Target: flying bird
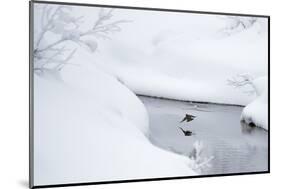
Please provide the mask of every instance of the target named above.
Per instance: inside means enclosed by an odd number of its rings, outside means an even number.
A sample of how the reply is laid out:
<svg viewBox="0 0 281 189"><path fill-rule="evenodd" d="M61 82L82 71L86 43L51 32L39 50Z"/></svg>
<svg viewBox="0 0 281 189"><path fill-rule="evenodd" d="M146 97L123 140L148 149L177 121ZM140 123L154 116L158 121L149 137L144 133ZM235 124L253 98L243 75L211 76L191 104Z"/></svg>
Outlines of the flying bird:
<svg viewBox="0 0 281 189"><path fill-rule="evenodd" d="M187 131L183 130L180 126L179 129L181 129L185 136L189 136L193 135L192 131L186 130Z"/></svg>
<svg viewBox="0 0 281 189"><path fill-rule="evenodd" d="M179 123L185 122L183 121L189 122L193 120L195 119L193 118L197 117L192 115L186 114L182 121Z"/></svg>

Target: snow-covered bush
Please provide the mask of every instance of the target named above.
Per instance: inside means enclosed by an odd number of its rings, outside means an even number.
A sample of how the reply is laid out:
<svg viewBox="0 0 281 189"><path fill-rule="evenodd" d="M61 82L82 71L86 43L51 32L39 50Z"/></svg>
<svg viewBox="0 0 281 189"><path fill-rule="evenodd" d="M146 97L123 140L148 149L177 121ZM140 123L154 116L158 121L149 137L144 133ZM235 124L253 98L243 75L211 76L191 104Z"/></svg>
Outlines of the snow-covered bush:
<svg viewBox="0 0 281 189"><path fill-rule="evenodd" d="M235 87L236 88L241 88L249 86L247 93L256 95L256 98L244 108L241 117L241 121L242 121L248 124L257 126L263 128L267 130L268 128L268 96L267 81L267 77L259 77L255 79L248 74L242 74L230 79L228 79L228 84Z"/></svg>
<svg viewBox="0 0 281 189"><path fill-rule="evenodd" d="M211 167L211 162L214 157L213 156L207 157L203 155L204 147L203 142L199 141L197 141L193 144L193 148L189 156L192 161L192 163L190 165L192 169L199 173L201 173L206 169Z"/></svg>
<svg viewBox="0 0 281 189"><path fill-rule="evenodd" d="M34 48L33 52L34 58L34 70L38 73L44 72L45 70L60 71L65 65L70 64L69 61L75 53L78 47L83 47L91 52L95 52L98 46L98 38L108 39L110 34L121 30L120 24L128 21L125 20L111 21L113 9L100 9L96 22L95 20L89 29L83 29L79 26L83 23L83 16L75 16L72 12L72 6L39 5L36 5L36 9L40 15L40 22L35 25L36 32L34 38ZM75 44L71 46L69 42Z"/></svg>
<svg viewBox="0 0 281 189"><path fill-rule="evenodd" d="M253 124L256 126L263 128L267 130L268 128L268 94L267 77L259 77L261 78L254 79L252 82L255 88L256 94L256 99L246 106L243 110L241 117L241 121L243 121L247 123L252 125Z"/></svg>
<svg viewBox="0 0 281 189"><path fill-rule="evenodd" d="M256 94L257 92L256 86L254 85L253 81L253 77L249 74L240 74L227 80L228 85L232 86L236 88L247 88L247 90L243 92L250 94Z"/></svg>

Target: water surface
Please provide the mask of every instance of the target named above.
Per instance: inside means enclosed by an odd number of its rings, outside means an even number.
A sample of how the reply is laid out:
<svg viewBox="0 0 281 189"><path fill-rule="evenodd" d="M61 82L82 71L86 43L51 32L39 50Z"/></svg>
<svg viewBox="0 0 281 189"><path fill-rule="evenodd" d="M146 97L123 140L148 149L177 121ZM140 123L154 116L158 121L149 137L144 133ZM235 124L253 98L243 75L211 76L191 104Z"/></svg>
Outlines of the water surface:
<svg viewBox="0 0 281 189"><path fill-rule="evenodd" d="M222 174L248 172L254 172L267 171L268 167L268 132L262 129L249 127L248 125L240 123L240 117L243 107L235 106L196 103L177 101L153 98L140 96L140 98L148 110L150 122L150 139L155 146L183 155L190 156L193 148L193 144L197 141L201 141L204 147L202 156L209 157L214 157L210 163L211 167L205 167L200 174ZM193 121L180 123L186 113L196 116ZM192 131L194 135L186 136L178 127Z"/></svg>

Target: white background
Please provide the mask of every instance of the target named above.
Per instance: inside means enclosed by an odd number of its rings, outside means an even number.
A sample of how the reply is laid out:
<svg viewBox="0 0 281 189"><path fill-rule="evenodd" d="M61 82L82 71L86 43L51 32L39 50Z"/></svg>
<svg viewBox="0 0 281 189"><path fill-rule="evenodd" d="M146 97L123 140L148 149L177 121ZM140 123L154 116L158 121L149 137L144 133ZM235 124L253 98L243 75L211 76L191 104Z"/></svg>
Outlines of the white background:
<svg viewBox="0 0 281 189"><path fill-rule="evenodd" d="M15 189L28 187L28 122L29 124L28 113L29 107L28 98L28 0L14 0L12 1L1 1L0 10L0 45L1 49L0 54L0 130L0 188L11 188ZM198 0L143 0L139 1L121 0L67 0L70 2L106 4L162 8L226 12L257 14L271 15L271 122L271 174L262 175L237 176L213 178L203 178L180 180L149 182L117 184L111 185L87 186L75 187L78 188L104 188L108 189L113 188L153 188L157 187L168 188L204 188L213 187L217 189L224 188L263 188L267 187L274 188L278 187L280 182L278 182L281 166L280 146L279 148L281 128L278 124L278 108L280 101L279 79L280 57L279 48L281 32L281 13L278 1L270 0L255 1L235 0L228 1L222 0L214 0L210 1Z"/></svg>

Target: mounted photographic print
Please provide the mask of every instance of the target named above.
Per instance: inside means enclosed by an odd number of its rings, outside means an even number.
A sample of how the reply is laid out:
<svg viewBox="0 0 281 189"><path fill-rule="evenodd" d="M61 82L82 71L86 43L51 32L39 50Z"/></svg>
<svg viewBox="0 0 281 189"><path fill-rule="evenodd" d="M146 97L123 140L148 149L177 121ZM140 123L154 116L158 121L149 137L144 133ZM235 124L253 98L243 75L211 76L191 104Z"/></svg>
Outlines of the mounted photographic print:
<svg viewBox="0 0 281 189"><path fill-rule="evenodd" d="M269 173L269 16L146 8L35 1L30 1L30 184L31 188L158 180L246 174Z"/></svg>

